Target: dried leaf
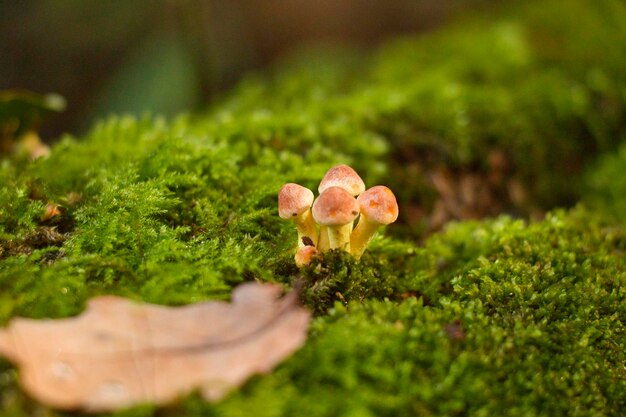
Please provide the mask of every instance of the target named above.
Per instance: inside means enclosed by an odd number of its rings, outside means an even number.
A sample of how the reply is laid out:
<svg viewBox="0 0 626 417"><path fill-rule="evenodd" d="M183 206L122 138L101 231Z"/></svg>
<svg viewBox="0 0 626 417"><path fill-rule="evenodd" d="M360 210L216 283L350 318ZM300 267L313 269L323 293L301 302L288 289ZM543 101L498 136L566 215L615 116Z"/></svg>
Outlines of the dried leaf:
<svg viewBox="0 0 626 417"><path fill-rule="evenodd" d="M250 283L239 286L232 294L232 304L216 301L180 307L168 307L137 303L116 296L102 296L90 300L84 314L73 318L52 320L13 319L7 329L0 330L0 352L21 367L21 384L26 391L40 401L57 408L70 409L80 408L89 411L110 411L140 403L166 404L196 388L209 401L218 400L255 373L266 373L305 342L310 313L298 305L296 292L280 298L281 289L278 285Z"/></svg>

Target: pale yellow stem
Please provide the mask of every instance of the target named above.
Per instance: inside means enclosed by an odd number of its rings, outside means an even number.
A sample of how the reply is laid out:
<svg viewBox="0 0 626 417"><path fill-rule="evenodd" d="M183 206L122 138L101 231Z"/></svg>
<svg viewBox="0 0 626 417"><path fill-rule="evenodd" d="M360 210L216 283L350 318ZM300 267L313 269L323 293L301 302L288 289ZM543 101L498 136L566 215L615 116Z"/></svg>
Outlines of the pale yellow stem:
<svg viewBox="0 0 626 417"><path fill-rule="evenodd" d="M303 241L303 237L310 239L313 246L317 246L318 239L317 228L310 209L301 214L294 218L295 223L298 233L298 247L301 248L308 245Z"/></svg>
<svg viewBox="0 0 626 417"><path fill-rule="evenodd" d="M353 226L353 222L344 225L334 226L327 226L330 249L340 249L345 251L350 252L350 235L352 231Z"/></svg>
<svg viewBox="0 0 626 417"><path fill-rule="evenodd" d="M356 259L360 259L365 250L372 239L375 235L380 225L376 223L369 222L366 216L362 212L360 218L360 219L350 238L351 253Z"/></svg>
<svg viewBox="0 0 626 417"><path fill-rule="evenodd" d="M330 249L330 245L328 237L328 227L321 224L320 228L318 242L317 247L320 252L325 252L329 250Z"/></svg>

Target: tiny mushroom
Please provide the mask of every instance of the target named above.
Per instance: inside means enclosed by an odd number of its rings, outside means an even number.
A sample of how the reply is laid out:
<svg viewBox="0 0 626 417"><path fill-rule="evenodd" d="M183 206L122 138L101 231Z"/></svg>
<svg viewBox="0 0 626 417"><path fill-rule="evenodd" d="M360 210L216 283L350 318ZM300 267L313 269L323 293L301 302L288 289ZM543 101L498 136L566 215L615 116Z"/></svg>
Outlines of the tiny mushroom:
<svg viewBox="0 0 626 417"><path fill-rule="evenodd" d="M302 268L306 266L310 263L314 256L318 255L318 250L313 246L304 246L299 249L296 253L294 259L295 257L295 263L298 268Z"/></svg>
<svg viewBox="0 0 626 417"><path fill-rule="evenodd" d="M346 165L338 165L328 170L320 183L318 190L320 194L330 187L338 187L342 188L354 196L361 194L365 189L365 184L361 178L354 169Z"/></svg>
<svg viewBox="0 0 626 417"><path fill-rule="evenodd" d="M379 227L394 222L398 216L398 206L394 194L386 186L376 186L366 190L364 182L352 168L346 165L337 165L327 171L318 188L320 195L315 199L312 191L295 183L284 184L278 195L279 214L282 219L294 219L298 232L298 249L294 257L297 267L302 268L309 264L315 256L330 249L338 249L350 252L358 261ZM354 227L357 217L359 223Z"/></svg>
<svg viewBox="0 0 626 417"><path fill-rule="evenodd" d="M395 196L391 190L384 186L376 186L367 190L357 198L360 211L360 216L359 221L351 236L350 241L351 254L359 260L367 246L380 226L392 223L398 218L398 207Z"/></svg>
<svg viewBox="0 0 626 417"><path fill-rule="evenodd" d="M298 246L301 248L309 245L316 246L318 237L317 234L317 229L310 209L314 199L314 195L312 191L304 187L294 183L288 183L283 186L280 191L278 197L278 204L279 216L284 219L293 219L295 223L298 233Z"/></svg>
<svg viewBox="0 0 626 417"><path fill-rule="evenodd" d="M343 164L332 167L327 171L319 185L318 190L320 194L330 187L338 187L342 188L355 197L365 190L365 185L362 179L352 167ZM329 249L329 245L327 227L321 224L320 229L318 248L322 251Z"/></svg>
<svg viewBox="0 0 626 417"><path fill-rule="evenodd" d="M334 249L338 248L350 252L350 237L353 227L353 223L359 213L359 206L356 200L349 192L342 188L336 186L332 186L324 190L315 201L312 210L313 216L316 222L322 226L327 226L329 244L329 248Z"/></svg>

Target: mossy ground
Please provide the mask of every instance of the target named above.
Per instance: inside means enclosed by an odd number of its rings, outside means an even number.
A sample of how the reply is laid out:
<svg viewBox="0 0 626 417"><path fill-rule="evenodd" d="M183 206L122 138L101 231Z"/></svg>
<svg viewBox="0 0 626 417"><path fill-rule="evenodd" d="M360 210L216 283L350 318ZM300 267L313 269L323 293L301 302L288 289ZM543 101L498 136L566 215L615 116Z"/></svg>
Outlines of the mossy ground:
<svg viewBox="0 0 626 417"><path fill-rule="evenodd" d="M117 413L121 416L327 416L421 415L524 416L619 416L626 408L626 184L626 59L617 45L626 45L626 7L619 1L554 1L529 3L495 19L468 19L429 35L395 41L368 55L342 50L323 59L312 53L282 64L270 76L250 78L208 113L174 119L116 117L98 124L84 139L62 138L47 160L2 160L0 170L0 324L14 317L62 317L79 313L88 298L100 294L116 294L169 306L227 297L234 286L249 279L303 285L303 299L316 314L306 346L269 375L257 377L219 404L207 404L194 394L167 408L139 407ZM369 185L385 184L396 191L404 217L373 243L359 264L346 255L331 252L301 273L293 264L295 230L277 217L276 194L283 182L296 182L314 189L327 168L339 162L353 165ZM498 210L473 213L497 218L451 222L444 230L424 234L439 197L429 177L443 167L456 180L486 178L483 188ZM0 361L0 407L4 416L75 415L51 410L30 400L18 389L18 373L8 362ZM46 220L43 214L47 203L60 204L61 214ZM503 165L489 159L494 151L503 156ZM540 221L523 219L547 212Z"/></svg>

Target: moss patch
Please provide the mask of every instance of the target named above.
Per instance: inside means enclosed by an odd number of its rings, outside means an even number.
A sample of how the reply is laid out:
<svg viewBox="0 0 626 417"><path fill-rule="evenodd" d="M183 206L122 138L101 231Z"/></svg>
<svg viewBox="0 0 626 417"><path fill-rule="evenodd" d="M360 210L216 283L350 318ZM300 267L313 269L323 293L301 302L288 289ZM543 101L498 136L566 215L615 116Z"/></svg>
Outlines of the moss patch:
<svg viewBox="0 0 626 417"><path fill-rule="evenodd" d="M174 119L114 117L99 124L84 139L63 138L45 161L3 160L0 172L0 324L15 316L62 317L80 312L89 296L115 293L150 302L174 305L228 297L233 286L248 280L272 281L303 288L303 301L317 314L307 345L272 374L255 378L220 404L206 404L193 394L169 408L137 407L118 416L238 415L485 415L619 415L626 407L626 302L626 231L622 217L626 206L623 182L626 93L626 61L608 46L626 43L626 8L619 2L556 1L530 3L494 19L471 18L429 35L392 41L372 54L344 53L323 59L308 55L284 63L268 75L251 77L207 113ZM353 165L369 185L386 184L397 193L402 215L401 222L388 228L388 237L377 237L358 264L347 255L331 251L302 272L294 267L295 229L277 217L276 195L283 182L296 182L315 190L326 169L339 162ZM0 361L0 406L6 415L77 415L52 411L28 399L18 388L16 369ZM60 214L45 218L46 204L58 204ZM521 220L548 212L542 220Z"/></svg>

